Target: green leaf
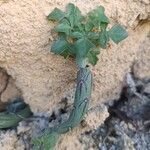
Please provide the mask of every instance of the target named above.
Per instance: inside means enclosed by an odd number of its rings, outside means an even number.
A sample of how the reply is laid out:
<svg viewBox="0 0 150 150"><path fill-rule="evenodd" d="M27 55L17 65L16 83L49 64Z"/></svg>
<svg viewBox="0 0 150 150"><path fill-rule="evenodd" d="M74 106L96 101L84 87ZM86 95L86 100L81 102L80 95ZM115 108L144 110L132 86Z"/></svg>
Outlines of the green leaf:
<svg viewBox="0 0 150 150"><path fill-rule="evenodd" d="M89 51L89 52L87 56L89 63L91 63L93 66L96 65L98 60L99 60L97 56L100 52L98 51L100 50L93 50Z"/></svg>
<svg viewBox="0 0 150 150"><path fill-rule="evenodd" d="M99 37L99 33L93 32L89 32L87 35L88 39L95 40L97 40Z"/></svg>
<svg viewBox="0 0 150 150"><path fill-rule="evenodd" d="M89 32L90 31L92 30L94 26L92 22L93 21L88 20L85 24L85 31Z"/></svg>
<svg viewBox="0 0 150 150"><path fill-rule="evenodd" d="M118 25L114 25L109 31L109 35L110 37L113 41L114 42L117 44L121 41L128 37L128 33L126 31L121 25L117 24Z"/></svg>
<svg viewBox="0 0 150 150"><path fill-rule="evenodd" d="M88 22L92 23L94 27L99 27L99 21L97 13L95 13L95 10L93 11L88 14L89 20Z"/></svg>
<svg viewBox="0 0 150 150"><path fill-rule="evenodd" d="M78 39L84 36L83 35L83 34L79 32L75 31L77 32L73 32L68 36L71 36L73 38L77 38Z"/></svg>
<svg viewBox="0 0 150 150"><path fill-rule="evenodd" d="M68 43L70 44L66 50L61 53L63 54L61 54L64 58L68 58L70 56L74 57L76 54L76 50L74 46L75 45Z"/></svg>
<svg viewBox="0 0 150 150"><path fill-rule="evenodd" d="M47 16L48 20L58 21L65 17L65 13L60 10L61 9L56 8Z"/></svg>
<svg viewBox="0 0 150 150"><path fill-rule="evenodd" d="M105 23L108 24L109 23L109 19L108 18L105 14L105 10L104 7L100 6L99 7L88 14L89 18L89 21L93 23L94 26L98 28L100 25L101 27L101 23Z"/></svg>
<svg viewBox="0 0 150 150"><path fill-rule="evenodd" d="M99 6L96 10L98 14L99 20L100 22L109 23L109 19L108 18L105 14L105 8L103 6Z"/></svg>
<svg viewBox="0 0 150 150"><path fill-rule="evenodd" d="M69 19L71 26L71 27L76 26L79 24L81 23L79 22L83 19L83 15L82 17L81 12L78 8L78 7L71 3L70 2L67 6L67 18Z"/></svg>
<svg viewBox="0 0 150 150"><path fill-rule="evenodd" d="M72 28L66 23L62 23L60 24L57 26L56 26L55 30L56 32L60 32L64 33L69 34Z"/></svg>
<svg viewBox="0 0 150 150"><path fill-rule="evenodd" d="M58 36L59 34L59 39L52 44L51 51L52 52L56 54L59 54L65 58L68 58L68 56L73 56L73 58L76 54L76 49L74 45L75 44L70 43L67 41L67 37L65 33L59 33Z"/></svg>
<svg viewBox="0 0 150 150"><path fill-rule="evenodd" d="M67 41L66 40L58 39L60 40L55 41L52 46L51 48L51 52L52 52L56 54L62 54L67 48L68 50L69 45Z"/></svg>
<svg viewBox="0 0 150 150"><path fill-rule="evenodd" d="M108 23L102 22L101 21L100 26L101 30L106 30L106 29L108 25Z"/></svg>
<svg viewBox="0 0 150 150"><path fill-rule="evenodd" d="M77 63L79 67L85 67L88 61L93 65L97 64L98 59L97 55L99 54L92 48L100 47L105 49L106 48L110 38L116 43L120 42L122 40L127 37L127 33L124 28L119 25L117 25L113 27L108 31L106 29L109 23L109 20L105 14L105 10L104 7L100 6L95 9L89 13L86 17L83 17L78 7L71 3L69 3L66 9L66 13L63 12L57 8L55 8L51 14L48 17L49 20L54 20L59 21L59 24L56 26L55 31L58 32L59 39L52 44L52 49L51 51L56 54L60 54L66 58L70 56L76 57L76 63Z"/></svg>
<svg viewBox="0 0 150 150"><path fill-rule="evenodd" d="M84 32L84 30L85 28L83 23L79 23L77 27L78 27L79 32Z"/></svg>
<svg viewBox="0 0 150 150"><path fill-rule="evenodd" d="M102 30L99 34L99 41L100 47L105 49L106 48L109 41L109 36L107 31L106 30Z"/></svg>
<svg viewBox="0 0 150 150"><path fill-rule="evenodd" d="M80 39L75 42L75 46L77 51L77 56L82 57L86 57L87 54L90 49L95 46L93 43L86 38L82 38Z"/></svg>

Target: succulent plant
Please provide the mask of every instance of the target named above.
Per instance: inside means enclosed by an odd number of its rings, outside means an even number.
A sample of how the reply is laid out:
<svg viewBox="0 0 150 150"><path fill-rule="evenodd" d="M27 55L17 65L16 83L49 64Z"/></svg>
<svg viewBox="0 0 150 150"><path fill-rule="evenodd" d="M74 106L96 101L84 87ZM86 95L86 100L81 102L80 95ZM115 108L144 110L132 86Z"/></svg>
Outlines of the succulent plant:
<svg viewBox="0 0 150 150"><path fill-rule="evenodd" d="M84 17L78 7L71 3L69 3L66 8L66 12L61 11L60 9L56 8L49 14L47 18L48 20L58 22L58 25L53 30L58 33L58 40L54 41L51 47L51 51L55 54L63 56L65 58L71 57L75 58L77 66L79 70L77 76L77 83L73 108L67 121L62 123L58 126L51 128L47 130L39 137L33 139L33 143L36 149L40 149L49 150L53 149L57 141L59 136L67 132L71 129L77 126L82 120L84 116L87 111L92 89L92 74L90 70L87 66L89 64L96 65L98 58L97 54L100 54L100 48L106 49L110 40L110 39L117 44L121 41L125 39L128 35L125 29L119 24L114 25L110 30L107 30L108 25L110 22L108 18L105 14L105 10L104 7L100 6L90 12Z"/></svg>

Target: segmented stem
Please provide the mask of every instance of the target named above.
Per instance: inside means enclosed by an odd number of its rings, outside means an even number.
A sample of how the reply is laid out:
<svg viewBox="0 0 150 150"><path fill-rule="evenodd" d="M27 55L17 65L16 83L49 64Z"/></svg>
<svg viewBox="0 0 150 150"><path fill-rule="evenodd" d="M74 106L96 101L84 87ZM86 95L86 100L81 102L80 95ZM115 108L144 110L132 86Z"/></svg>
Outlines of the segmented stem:
<svg viewBox="0 0 150 150"><path fill-rule="evenodd" d="M40 145L40 147L36 147L36 149L52 150L54 147L57 141L60 134L63 134L67 132L71 129L77 126L82 120L84 116L87 111L89 102L91 96L92 82L92 74L89 68L80 68L77 75L77 83L73 108L71 112L68 120L60 125L50 129L50 130L45 132L42 136L37 138L33 140L34 145L36 146Z"/></svg>

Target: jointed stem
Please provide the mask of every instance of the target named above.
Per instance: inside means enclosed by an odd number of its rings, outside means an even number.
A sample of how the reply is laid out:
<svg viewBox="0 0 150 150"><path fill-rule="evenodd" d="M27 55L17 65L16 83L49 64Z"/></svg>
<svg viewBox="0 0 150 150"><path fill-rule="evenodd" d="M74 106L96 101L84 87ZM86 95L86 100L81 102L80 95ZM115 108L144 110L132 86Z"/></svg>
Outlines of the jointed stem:
<svg viewBox="0 0 150 150"><path fill-rule="evenodd" d="M54 147L57 141L60 134L63 134L67 132L71 129L77 126L82 120L84 116L87 111L89 102L91 96L92 82L92 75L90 70L88 69L90 68L80 68L77 75L77 85L75 95L74 103L72 111L70 114L69 119L58 126L55 127L50 129L50 130L45 132L42 136L38 138L33 140L34 145L42 145L42 149L47 150L52 150Z"/></svg>

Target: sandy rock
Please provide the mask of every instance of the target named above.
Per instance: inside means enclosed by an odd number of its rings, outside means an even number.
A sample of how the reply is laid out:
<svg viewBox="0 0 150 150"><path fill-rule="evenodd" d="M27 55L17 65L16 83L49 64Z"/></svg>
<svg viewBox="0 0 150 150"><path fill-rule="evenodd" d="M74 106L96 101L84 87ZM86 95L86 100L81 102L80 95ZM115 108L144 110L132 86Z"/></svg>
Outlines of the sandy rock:
<svg viewBox="0 0 150 150"><path fill-rule="evenodd" d="M17 98L21 97L21 93L19 89L17 88L13 79L8 75L6 71L3 70L5 69L0 68L0 101L2 102L6 102L14 99Z"/></svg>
<svg viewBox="0 0 150 150"><path fill-rule="evenodd" d="M16 98L21 98L21 94L20 90L16 87L14 80L10 77L8 81L7 87L3 93L2 93L1 97L1 101L4 102L10 101L15 99Z"/></svg>
<svg viewBox="0 0 150 150"><path fill-rule="evenodd" d="M87 114L85 118L85 122L87 125L91 130L94 129L98 128L106 119L109 115L107 108L105 105L99 105L101 106L97 106L90 109Z"/></svg>
<svg viewBox="0 0 150 150"><path fill-rule="evenodd" d="M142 2L146 4L150 4L150 1L148 0L139 0Z"/></svg>
<svg viewBox="0 0 150 150"><path fill-rule="evenodd" d="M4 70L0 68L0 94L1 96L1 92L2 94L5 89L7 85L8 80L8 76Z"/></svg>
<svg viewBox="0 0 150 150"><path fill-rule="evenodd" d="M19 142L16 134L15 131L8 131L6 132L0 132L0 149L3 150L24 150L24 148L23 144L20 143L20 140Z"/></svg>
<svg viewBox="0 0 150 150"><path fill-rule="evenodd" d="M141 42L140 48L139 46L140 52L138 53L137 60L135 61L134 68L133 66L134 73L137 78L142 78L140 79L147 78L147 80L150 76L150 31L148 36L142 44Z"/></svg>

